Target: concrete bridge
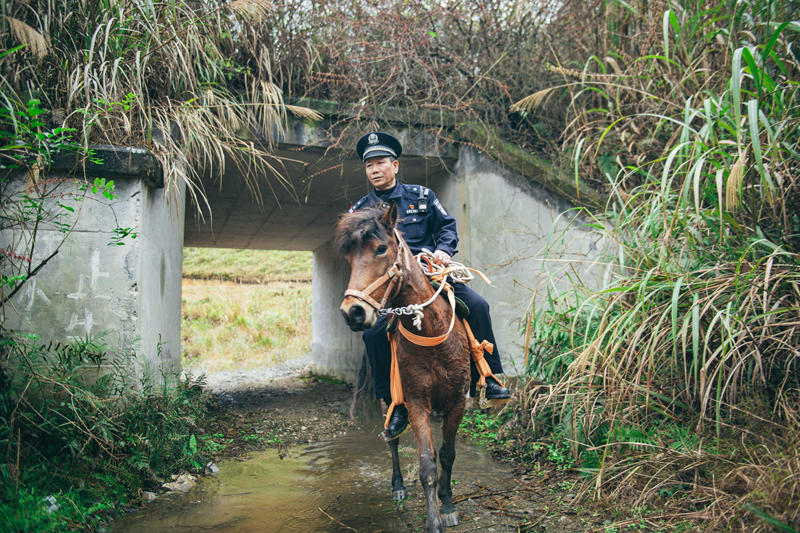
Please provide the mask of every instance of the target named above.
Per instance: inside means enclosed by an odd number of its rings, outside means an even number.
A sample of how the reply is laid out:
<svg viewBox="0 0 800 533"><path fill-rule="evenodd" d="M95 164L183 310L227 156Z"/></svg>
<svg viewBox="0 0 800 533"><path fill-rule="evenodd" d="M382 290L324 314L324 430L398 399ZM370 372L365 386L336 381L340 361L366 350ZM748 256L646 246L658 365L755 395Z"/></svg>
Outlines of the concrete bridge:
<svg viewBox="0 0 800 533"><path fill-rule="evenodd" d="M7 306L4 321L7 328L34 332L45 340L60 340L102 334L110 346L134 346L141 367L175 369L180 365L180 323L182 250L184 246L313 251L312 298L312 357L318 371L352 381L358 370L363 349L359 336L346 329L337 309L349 275L346 264L333 253L331 242L336 217L369 190L362 163L353 155L330 149L330 122L312 123L291 119L275 150L284 184L274 177L244 174L231 163L221 172L204 171L201 182L209 207L201 217L180 186L173 198L165 196L158 165L143 150L109 147L99 150L106 163L87 167L87 172L116 180L116 200L84 199L76 212L75 227L48 265ZM597 276L599 270L590 262L596 255L596 236L577 225L566 229L571 201L543 175L538 180L535 168L520 168L518 159L504 165L472 147L442 143L423 129L389 128L404 143L400 180L430 186L458 222L460 242L457 260L483 271L494 281L491 288L476 280L472 286L488 299L507 373L522 372L524 316L539 286L539 296L545 295L545 284L557 291L559 272L575 265L580 275ZM47 257L60 243L64 235L52 227L40 234L36 258ZM122 246L109 246L113 227L135 227L139 237ZM544 251L558 239L570 243L554 263L543 263ZM53 165L53 175L65 174L67 165ZM12 247L6 234L2 247Z"/></svg>

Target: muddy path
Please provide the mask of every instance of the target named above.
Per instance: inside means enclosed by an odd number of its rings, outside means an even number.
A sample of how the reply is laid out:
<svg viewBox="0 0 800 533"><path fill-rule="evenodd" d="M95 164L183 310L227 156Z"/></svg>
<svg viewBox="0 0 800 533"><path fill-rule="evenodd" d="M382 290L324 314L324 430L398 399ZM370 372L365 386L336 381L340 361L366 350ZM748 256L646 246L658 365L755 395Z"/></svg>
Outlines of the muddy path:
<svg viewBox="0 0 800 533"><path fill-rule="evenodd" d="M241 375L213 376L209 381L216 405L201 431L201 438L218 446L216 460L221 472L200 479L197 486L185 494L165 493L138 512L114 523L110 531L132 533L148 531L226 531L299 532L321 531L398 532L424 530L424 499L417 477L417 459L410 434L402 436L400 453L409 498L400 505L392 503L390 487L391 468L388 448L376 438L382 421L377 407L361 409L354 421L350 416L352 392L348 386L323 378L315 377L295 368L269 377ZM492 452L460 434L454 471L453 493L461 523L452 532L483 531L498 532L601 531L608 522L600 512L575 504L572 489L575 474L531 468L492 456Z"/></svg>

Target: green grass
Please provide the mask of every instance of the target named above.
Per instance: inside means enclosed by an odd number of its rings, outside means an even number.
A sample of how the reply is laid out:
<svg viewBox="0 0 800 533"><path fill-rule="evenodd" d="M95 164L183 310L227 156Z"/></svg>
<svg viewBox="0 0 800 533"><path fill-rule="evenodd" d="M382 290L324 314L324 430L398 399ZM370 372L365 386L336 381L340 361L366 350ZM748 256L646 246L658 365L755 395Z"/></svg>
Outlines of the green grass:
<svg viewBox="0 0 800 533"><path fill-rule="evenodd" d="M311 252L299 252L186 248L184 252L184 279L182 289L182 365L193 372L214 372L268 367L305 354L310 349L311 333L311 284L306 281L295 282L277 280L311 280ZM250 282L243 284L217 280L235 280ZM190 276L204 279L185 279Z"/></svg>
<svg viewBox="0 0 800 533"><path fill-rule="evenodd" d="M479 410L471 409L466 411L458 429L464 434L477 441L484 446L492 446L501 447L511 438L508 436L501 436L500 431L513 413L511 410L505 410L499 413L490 413Z"/></svg>
<svg viewBox="0 0 800 533"><path fill-rule="evenodd" d="M213 279L243 282L262 283L277 281L311 280L311 269L312 253L305 251L249 250L219 249L215 248L184 248L183 277L195 279Z"/></svg>

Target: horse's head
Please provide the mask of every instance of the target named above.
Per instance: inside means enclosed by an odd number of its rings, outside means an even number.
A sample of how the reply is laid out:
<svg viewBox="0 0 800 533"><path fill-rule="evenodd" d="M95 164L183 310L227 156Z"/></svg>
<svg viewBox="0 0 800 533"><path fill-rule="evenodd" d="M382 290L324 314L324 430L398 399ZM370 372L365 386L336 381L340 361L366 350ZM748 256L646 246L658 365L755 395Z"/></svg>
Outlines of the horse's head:
<svg viewBox="0 0 800 533"><path fill-rule="evenodd" d="M335 241L338 252L349 262L351 274L340 309L349 327L355 331L364 330L374 325L379 316L378 311L385 306L396 291L400 283L400 244L394 229L397 221L397 207L393 202L389 208L368 208L355 213L342 215L338 222Z"/></svg>

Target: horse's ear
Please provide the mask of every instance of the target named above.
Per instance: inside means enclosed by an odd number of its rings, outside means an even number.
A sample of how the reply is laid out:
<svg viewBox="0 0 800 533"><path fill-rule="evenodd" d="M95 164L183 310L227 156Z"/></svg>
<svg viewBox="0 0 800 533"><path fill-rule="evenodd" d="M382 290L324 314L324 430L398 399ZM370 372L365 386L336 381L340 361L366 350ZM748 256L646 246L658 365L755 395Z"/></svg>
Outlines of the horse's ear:
<svg viewBox="0 0 800 533"><path fill-rule="evenodd" d="M398 214L398 210L396 202L390 202L390 206L381 217L380 221L387 229L392 230L395 226L397 222Z"/></svg>

